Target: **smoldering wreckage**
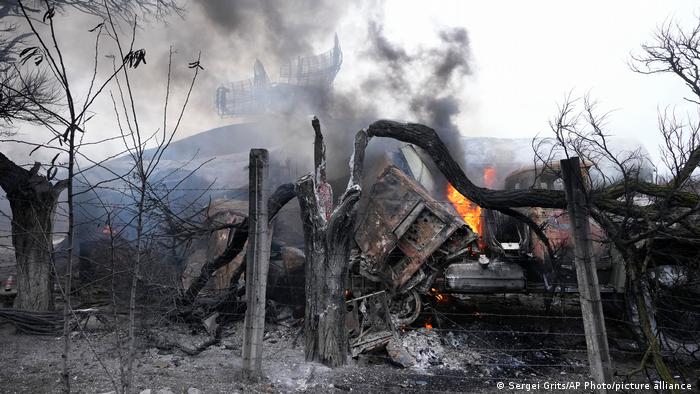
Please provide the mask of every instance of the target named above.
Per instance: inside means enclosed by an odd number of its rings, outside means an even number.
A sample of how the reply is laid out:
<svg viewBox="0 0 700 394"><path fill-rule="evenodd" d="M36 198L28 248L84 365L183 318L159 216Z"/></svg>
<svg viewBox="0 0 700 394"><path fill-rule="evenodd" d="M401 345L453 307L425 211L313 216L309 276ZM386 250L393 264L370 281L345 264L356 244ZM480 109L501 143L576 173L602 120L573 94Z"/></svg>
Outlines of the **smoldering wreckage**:
<svg viewBox="0 0 700 394"><path fill-rule="evenodd" d="M496 376L508 369L526 372L538 365L558 365L564 356L541 350L535 361L486 351L464 328L466 323L451 314L480 318L478 296L503 294L531 296L536 293L546 296L535 300L537 310L550 310L557 294L563 312L566 294L577 292L569 217L563 209L524 208L522 214L546 223L547 246L525 223L494 210L481 208L460 194L443 176L423 148L408 143L376 160L361 182L370 186L360 202L352 232L347 271L342 276L342 299L347 311L343 318L349 356L356 359L377 360L404 368L426 371L432 369L463 370L469 365L480 366L480 376ZM168 295L162 299L176 299L166 317L207 333L211 338L196 344L157 333L147 336L158 349L196 356L211 347L227 343L226 336L243 319L246 308L246 250L249 204L246 200L217 199L206 205L199 213L202 228L211 229L189 238L180 273L172 272L182 288L178 296L163 290L167 283L154 280L144 284L143 293ZM265 314L268 324L290 330L287 339L295 343L303 335L305 310L309 302L308 262L303 245L298 244L298 211L285 211L283 206L300 191L284 184L270 197L271 237ZM75 292L79 299L99 299L113 292L127 291L101 282L101 278L112 277L119 269L108 264L112 229L105 227L96 230L102 236L81 245ZM606 296L625 292L625 267L607 242L596 242L594 251L601 292ZM506 190L535 182L553 190L562 189L556 173L525 167L500 178ZM55 334L62 325L44 316L21 316L3 313L19 330L34 334ZM76 310L76 322L84 326L111 327L110 319L100 303L86 303ZM670 266L657 266L654 272L660 284L670 288L687 281L687 274ZM319 206L333 202L330 186L320 186L313 193ZM483 184L493 187L499 176L494 167L483 168ZM521 308L523 302L498 298L495 303ZM546 249L557 249L558 267L553 267ZM407 381L402 387L421 388L425 381ZM121 248L115 261L126 261L129 251ZM592 225L592 233L599 241L604 238L599 227ZM514 332L509 340L518 343L528 340ZM586 361L568 361L568 367L582 367ZM323 145L316 120L317 144ZM332 204L322 216L331 218ZM151 278L163 278L162 272Z"/></svg>
<svg viewBox="0 0 700 394"><path fill-rule="evenodd" d="M324 138L319 120L314 117L314 173L300 177L289 161L275 161L273 150L266 189L274 190L265 201L253 200L255 178L233 177L238 196L218 196L185 220L174 215L164 217L170 238L165 257L154 258L139 280L139 303L150 306L143 318L157 316L156 328L145 330L144 340L157 368L182 365L181 356L205 358L246 349L256 328L248 325L253 301L268 330L258 341L262 349L282 359L273 369L288 369L303 376L295 380L277 370L262 371L277 385L264 390L347 391L366 377L339 375L330 386L314 387L314 369L297 370L299 360L284 353L303 337L305 360L336 366L346 363L346 354L363 366L421 371L421 375L403 375L391 386L406 390L462 390L477 377L487 392L499 378L535 379L561 373L572 379L588 381L591 360L587 332L580 326L583 307L578 301L581 279L572 231L577 225L563 198L565 185L556 163L542 169L502 158L468 169L482 188L516 192L534 185L554 196L542 209L520 203L511 208L481 206L459 192L466 187L454 173L464 174L436 133L426 126L379 120L357 133L349 173L329 181ZM78 335L89 336L90 330L114 329L128 294L128 263L134 247L110 224L88 228L77 250L72 296L84 302L75 308L72 322ZM336 36L333 50L314 58L301 58L282 67L279 82L272 82L260 61L255 63L253 79L223 85L215 92L220 116L228 116L273 111L288 94L319 94L318 85L329 89L343 59ZM629 292L624 261L595 221L589 220L591 245L588 262L592 264L597 287L606 304L625 316L626 335L611 336L611 346L620 351L646 355L636 305L626 301ZM664 314L664 304L658 307L658 335L664 348L694 359L698 351L696 307L687 304L683 316ZM693 298L700 292L689 265L656 262L650 270L653 285L672 295L680 287ZM58 313L33 313L1 308L0 316L24 333L57 335L64 323ZM370 138L391 137L404 143L366 161L364 157ZM65 275L66 244L60 241L53 246L57 275ZM5 301L16 295L12 271L3 266ZM575 167L584 189L591 186L588 162ZM249 214L266 205L269 226ZM682 248L684 244L662 239L655 248ZM336 203L333 193L349 177L348 185ZM254 241L261 226L268 227L268 239ZM236 154L236 167L246 168L244 155ZM252 284L266 284L254 297ZM257 356L243 352L244 364ZM297 197L298 209L288 202ZM182 334L182 326L194 335Z"/></svg>

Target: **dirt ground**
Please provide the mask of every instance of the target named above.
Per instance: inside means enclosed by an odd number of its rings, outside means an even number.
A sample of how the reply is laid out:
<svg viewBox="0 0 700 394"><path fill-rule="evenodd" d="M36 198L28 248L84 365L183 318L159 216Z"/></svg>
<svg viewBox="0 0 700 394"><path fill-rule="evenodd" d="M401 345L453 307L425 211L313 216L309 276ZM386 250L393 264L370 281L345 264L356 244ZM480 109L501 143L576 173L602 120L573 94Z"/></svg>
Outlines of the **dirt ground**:
<svg viewBox="0 0 700 394"><path fill-rule="evenodd" d="M512 317L534 312L519 301L498 298L498 313L493 313L487 305L472 303L473 308L451 307L425 317L425 324L434 328L413 327L398 332L400 342L415 360L415 365L405 369L392 362L384 350L350 359L348 365L334 369L303 361L303 337L299 327L267 324L264 344L264 378L255 384L241 380L242 322L234 323L223 331L221 342L192 357L177 349L165 350L153 338L159 338L193 348L211 338L203 330L196 332L184 325L160 325L139 338L135 371L137 391L152 389L151 393L187 393L190 388L206 393L282 393L291 392L324 393L358 392L367 393L413 393L438 392L495 393L498 383L523 385L513 389L505 389L500 392L548 392L543 386L545 382L589 382L584 338L575 311L571 318L531 319ZM0 327L0 393L52 393L61 391L62 383L60 379L62 338L17 335L11 325L3 323ZM106 393L114 390L109 376L118 381L118 351L112 331L93 320L83 333L74 332L71 355L72 387L76 393ZM648 378L643 372L628 380L625 374L639 366L640 352L612 325L609 332L616 381L647 382ZM680 367L684 380L697 385L697 365L684 365ZM582 388L570 390L549 390L549 392L593 392ZM538 387L524 385L540 383ZM626 392L653 392L629 390Z"/></svg>
<svg viewBox="0 0 700 394"><path fill-rule="evenodd" d="M186 393L189 388L196 388L206 393L265 392L303 392L316 393L356 391L365 392L423 392L427 390L452 391L461 387L456 379L465 378L446 369L434 368L437 374L423 370L404 370L387 364L378 357L363 357L358 360L351 360L349 365L332 370L320 364L304 362L302 340L296 340L298 330L280 326L269 328L264 344L266 356L264 367L265 378L259 384L244 383L240 376L241 362L242 324L238 323L225 333L220 346L213 346L196 356L188 356L176 350L172 352L159 350L155 347L140 343L136 365L137 390L151 389L155 391L166 388L175 393ZM62 338L36 337L14 334L11 327L5 325L0 338L0 346L3 354L0 370L3 393L41 393L60 392L63 386L60 379ZM104 393L113 390L109 378L91 348L95 348L105 366L111 371L117 371L117 348L110 345L110 334L106 332L90 332L85 339L76 334L72 353L73 389L81 393ZM171 338L183 338L184 343L193 344L209 339L204 335L191 335L179 326L178 333L168 332Z"/></svg>

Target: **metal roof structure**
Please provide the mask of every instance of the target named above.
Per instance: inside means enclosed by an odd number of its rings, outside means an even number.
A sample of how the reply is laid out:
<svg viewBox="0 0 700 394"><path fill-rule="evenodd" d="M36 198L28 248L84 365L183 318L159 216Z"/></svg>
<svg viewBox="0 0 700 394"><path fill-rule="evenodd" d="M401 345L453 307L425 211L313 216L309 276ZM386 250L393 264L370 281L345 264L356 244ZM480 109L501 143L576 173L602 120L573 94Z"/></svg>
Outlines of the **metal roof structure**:
<svg viewBox="0 0 700 394"><path fill-rule="evenodd" d="M342 52L340 48L339 40L336 33L333 48L325 53L288 60L280 68L279 79L275 82L271 81L262 63L256 59L253 71L253 78L223 84L216 89L216 103L218 114L222 117L230 117L244 115L250 115L268 112L281 112L293 105L304 103L316 110L323 105L331 90L333 82L342 64Z"/></svg>

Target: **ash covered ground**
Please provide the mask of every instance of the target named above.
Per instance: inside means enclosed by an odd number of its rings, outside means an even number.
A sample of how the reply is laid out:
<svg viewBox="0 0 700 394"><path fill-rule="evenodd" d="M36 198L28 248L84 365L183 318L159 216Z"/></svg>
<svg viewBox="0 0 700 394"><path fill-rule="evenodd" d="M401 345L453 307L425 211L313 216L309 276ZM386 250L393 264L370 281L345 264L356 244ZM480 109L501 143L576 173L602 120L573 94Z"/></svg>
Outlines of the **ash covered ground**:
<svg viewBox="0 0 700 394"><path fill-rule="evenodd" d="M303 334L299 325L267 324L264 345L264 378L256 383L245 382L240 376L243 321L233 323L224 329L219 343L194 356L188 355L172 344L194 349L211 338L205 330L182 324L160 324L141 332L137 346L136 377L137 392L166 393L196 393L195 389L205 393L291 392L330 393L352 392L388 393L460 392L493 393L498 382L534 383L548 381L589 381L585 345L579 311L556 300L550 312L551 318L531 318L544 315L538 297L490 297L470 300L468 305L454 305L429 311L423 317L421 327L408 327L396 332L404 350L416 361L411 367L400 367L381 348L348 360L348 365L334 369L304 361ZM3 383L2 392L13 393L61 392L62 383L60 379L62 338L29 336L15 333L11 324L0 325L0 348L4 352L0 362L0 379ZM82 333L75 330L71 358L72 384L76 393L107 393L113 390L107 370L117 379L119 349L115 346L113 331L95 320L89 320ZM608 325L616 381L648 381L643 372L627 380L626 374L638 367L641 354L621 327ZM684 378L697 383L697 366L688 365L681 367Z"/></svg>

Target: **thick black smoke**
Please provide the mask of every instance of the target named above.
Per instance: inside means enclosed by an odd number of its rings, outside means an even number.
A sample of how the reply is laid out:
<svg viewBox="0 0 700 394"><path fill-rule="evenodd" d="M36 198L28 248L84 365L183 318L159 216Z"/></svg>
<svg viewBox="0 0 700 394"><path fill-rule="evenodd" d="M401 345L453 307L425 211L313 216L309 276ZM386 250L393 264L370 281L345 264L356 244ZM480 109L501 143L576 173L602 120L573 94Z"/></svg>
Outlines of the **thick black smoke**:
<svg viewBox="0 0 700 394"><path fill-rule="evenodd" d="M378 69L386 70L386 74L380 74L363 82L361 87L368 92L399 98L399 104L406 103L411 120L426 124L434 128L449 147L457 160L463 163L463 153L460 142L460 131L455 118L460 114L463 101L461 96L465 78L472 74L470 63L471 58L468 33L465 28L450 28L440 31L438 35L440 42L436 47L423 47L411 52L391 42L384 34L380 19L369 22L368 29L369 46L364 54L379 65ZM421 73L411 72L419 69Z"/></svg>
<svg viewBox="0 0 700 394"><path fill-rule="evenodd" d="M340 18L348 7L347 3L342 1L327 1L307 0L285 1L263 0L198 0L194 3L202 9L213 25L229 34L232 40L237 40L247 45L253 43L260 44L256 49L262 49L281 59L299 56L312 52L314 42L330 40Z"/></svg>
<svg viewBox="0 0 700 394"><path fill-rule="evenodd" d="M370 45L366 52L367 56L385 67L385 72L368 79L362 83L362 87L367 91L372 92L382 89L388 89L393 93L405 93L410 86L409 82L406 78L405 69L406 65L412 62L415 59L407 53L405 49L393 44L387 39L383 33L383 27L379 22L372 20L368 26L368 34Z"/></svg>
<svg viewBox="0 0 700 394"><path fill-rule="evenodd" d="M379 16L363 16L357 19L366 25L353 29L359 34L366 32L365 47L355 48L355 53L347 53L326 113L311 113L309 108L319 107L301 102L299 97L291 97L287 113L274 115L283 117L278 128L284 130L277 142L284 138L286 147L301 156L310 151L308 118L315 114L329 125L326 131L331 175L335 168L346 172L348 158L352 151L352 137L358 129L379 118L390 118L424 123L436 129L450 147L458 160L463 158L456 119L462 111L464 99L460 97L465 77L471 75L469 37L464 28L447 28L438 32L436 44L407 49L385 35L384 18L380 12ZM213 101L215 89L221 83L251 78L254 60L260 58L272 80L277 78L280 64L295 57L312 55L332 46L333 34L340 30L346 15L368 14L384 7L381 2L374 4L307 0L285 1L263 0L194 0L185 12L186 29L169 29L168 40L173 40L179 57L193 58L201 49L202 63L207 69L198 83L198 92L192 100L189 115L217 117ZM183 91L189 79L189 70L181 68L173 73L176 87ZM360 65L352 62L361 62L371 70L348 85L346 78ZM161 59L156 66L163 70L166 65ZM341 31L340 38L341 47L345 48ZM308 158L300 157L306 164Z"/></svg>

